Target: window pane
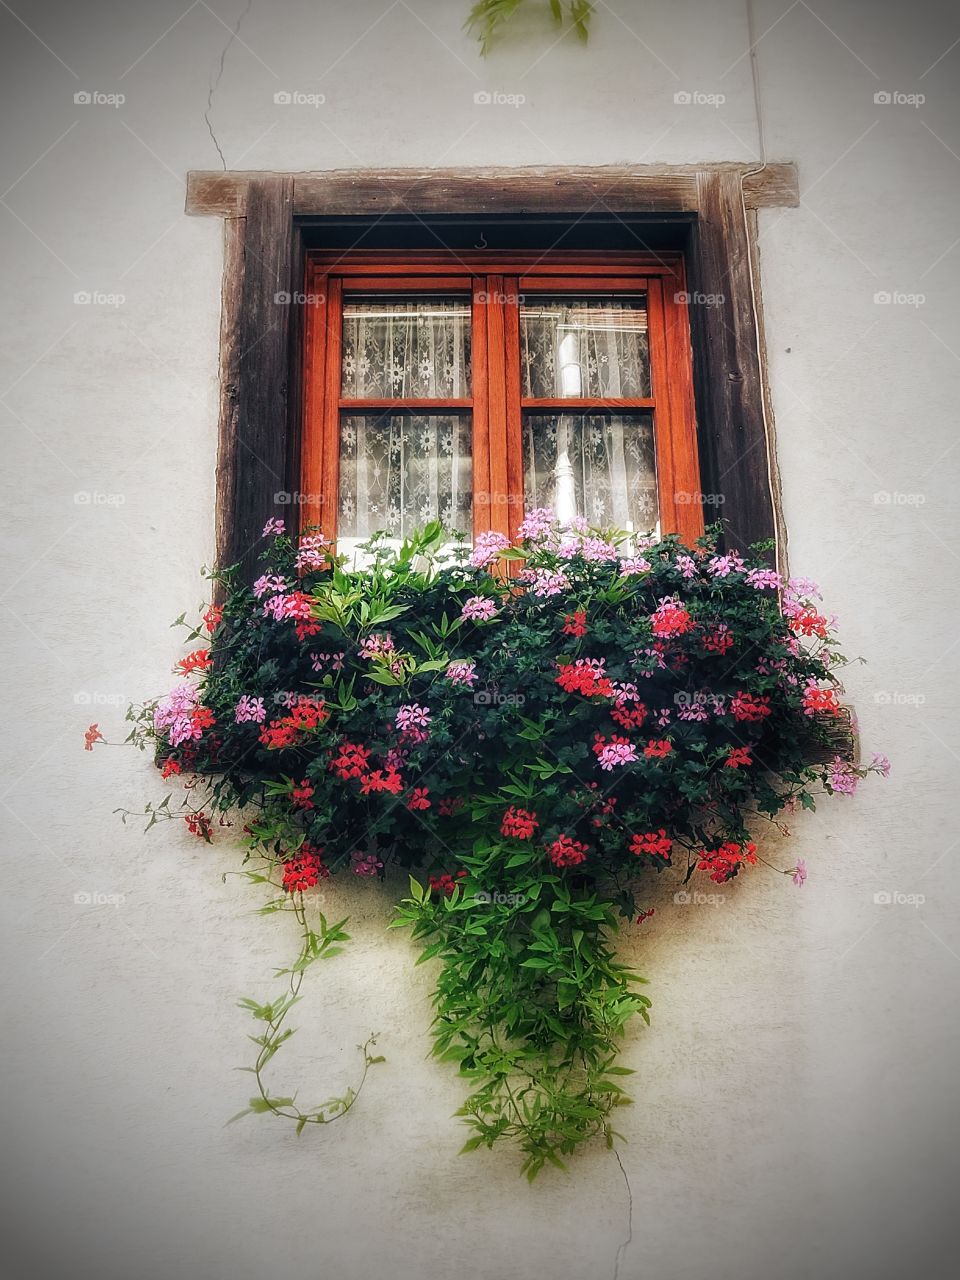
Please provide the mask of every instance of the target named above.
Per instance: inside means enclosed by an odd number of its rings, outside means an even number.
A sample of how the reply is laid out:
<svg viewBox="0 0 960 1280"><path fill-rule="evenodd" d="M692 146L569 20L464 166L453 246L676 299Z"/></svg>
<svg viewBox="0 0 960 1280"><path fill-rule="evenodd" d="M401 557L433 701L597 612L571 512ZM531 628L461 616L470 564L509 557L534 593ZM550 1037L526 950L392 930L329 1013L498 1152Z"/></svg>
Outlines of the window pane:
<svg viewBox="0 0 960 1280"><path fill-rule="evenodd" d="M650 383L646 299L642 296L631 298L546 298L530 300L520 308L522 396L533 398L575 397L594 398L645 398L650 396Z"/></svg>
<svg viewBox="0 0 960 1280"><path fill-rule="evenodd" d="M467 413L427 415L388 413L343 415L341 421L338 538L364 539L381 529L401 538L433 519L440 519L449 531L472 532L472 506L471 416Z"/></svg>
<svg viewBox="0 0 960 1280"><path fill-rule="evenodd" d="M652 415L648 412L629 415L580 415L526 412L523 427L526 508L551 507L563 522L578 516L585 517L591 525L646 533L655 531L659 519Z"/></svg>
<svg viewBox="0 0 960 1280"><path fill-rule="evenodd" d="M343 348L342 395L349 398L465 398L471 395L471 307L469 299L417 297L353 297L343 305Z"/></svg>

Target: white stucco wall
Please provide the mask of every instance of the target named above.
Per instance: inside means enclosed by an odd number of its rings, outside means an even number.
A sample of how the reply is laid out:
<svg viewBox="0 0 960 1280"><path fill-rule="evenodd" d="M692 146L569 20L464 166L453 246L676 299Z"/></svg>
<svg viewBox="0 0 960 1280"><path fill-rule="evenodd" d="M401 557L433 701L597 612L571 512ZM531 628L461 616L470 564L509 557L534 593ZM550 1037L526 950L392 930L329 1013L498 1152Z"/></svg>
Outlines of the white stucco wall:
<svg viewBox="0 0 960 1280"><path fill-rule="evenodd" d="M458 1158L460 1081L426 1059L430 980L405 935L384 932L393 890L338 881L328 909L352 916L352 949L310 976L295 1041L277 1061L278 1079L318 1099L354 1078L353 1045L376 1029L385 1057L349 1119L303 1138L266 1119L222 1124L246 1100L244 995L274 992L271 974L296 945L292 922L255 918L256 892L222 876L239 862L227 838L209 851L172 825L143 836L110 813L165 794L147 759L123 750L81 751L82 730L95 718L111 739L123 737L122 707L166 688L176 640L168 622L204 597L196 567L211 558L221 225L182 215L184 174L220 163L204 119L209 87L243 0L33 4L0 10L4 73L2 414L6 463L3 610L7 622L2 1007L2 1274L21 1278L247 1280L312 1276L569 1280L610 1275L628 1224L627 1190L615 1160L597 1149L527 1189L507 1151ZM799 822L787 859L809 860L805 888L758 873L729 888L722 908L676 908L662 886L656 916L623 944L652 982L653 1029L633 1031L624 1049L637 1106L621 1114L634 1232L618 1274L668 1280L947 1275L955 1153L959 948L954 864L956 506L960 135L956 95L960 26L945 3L756 0L767 154L799 163L802 207L761 213L762 288L791 569L821 580L850 652L870 659L849 673L866 749L889 753L894 775ZM757 139L743 0L617 0L599 5L588 50L567 39L548 49L534 21L484 62L461 27L467 0L252 0L213 97L210 119L228 168L314 169L356 166L686 162L754 159ZM274 105L277 90L326 94L323 107ZM478 89L526 95L522 107L474 105ZM722 107L674 105L677 90L725 94ZM73 104L78 90L126 94L122 107ZM879 90L926 94L923 107L873 103ZM878 891L925 894L923 907L875 905ZM877 290L926 295L922 306L874 304ZM76 291L124 295L123 305L75 305ZM80 894L122 895L121 906L77 905Z"/></svg>

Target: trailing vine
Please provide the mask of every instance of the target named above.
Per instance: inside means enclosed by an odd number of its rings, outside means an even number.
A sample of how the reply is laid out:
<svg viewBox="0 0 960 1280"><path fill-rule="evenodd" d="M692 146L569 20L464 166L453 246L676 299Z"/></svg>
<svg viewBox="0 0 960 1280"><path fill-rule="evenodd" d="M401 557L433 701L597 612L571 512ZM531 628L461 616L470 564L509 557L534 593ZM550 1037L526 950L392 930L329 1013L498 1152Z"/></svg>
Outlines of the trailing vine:
<svg viewBox="0 0 960 1280"><path fill-rule="evenodd" d="M477 0L470 10L465 27L480 40L482 53L487 53L491 45L501 33L503 28L522 6L529 7L528 0ZM548 0L550 14L555 24L561 28L568 24L582 42L586 42L589 35L589 25L595 6L592 0Z"/></svg>
<svg viewBox="0 0 960 1280"><path fill-rule="evenodd" d="M341 950L347 922L308 914L308 892L336 872L382 881L388 864L408 870L410 889L392 919L421 945L420 962L437 964L432 1051L470 1082L460 1114L470 1133L463 1150L506 1142L519 1148L528 1178L595 1137L615 1142L614 1110L628 1102L617 1054L632 1018L650 1021L643 979L617 958L616 934L624 921L640 927L655 910L644 903L650 877L672 872L684 886L698 873L718 886L760 864L803 884L807 865L777 866L757 845L753 831L765 821L787 834L790 813L815 808L820 794L852 795L863 776L890 767L880 755L864 768L839 744L843 657L814 583L781 579L763 557L720 550L715 529L693 546L556 522L548 511L532 511L523 520L516 543L495 532L479 535L472 548L434 524L398 544L376 536L361 567L348 567L318 533L289 537L278 520L267 523L263 574L249 586L232 570L216 576L224 600L186 628L193 649L176 663L180 681L164 698L130 710L130 742L152 751L161 774L184 785L179 809L173 792L144 809L147 826L176 818L207 844L242 821L247 879L278 890L261 912L293 912L300 928L301 946L277 1000L241 1002L256 1022L255 1094L242 1114L271 1113L304 1127L338 1120L353 1107L373 1064L375 1035L358 1047L363 1063L358 1085L308 1110L269 1087L264 1072L293 1033L287 1021L309 968ZM102 738L95 724L86 735L89 750Z"/></svg>

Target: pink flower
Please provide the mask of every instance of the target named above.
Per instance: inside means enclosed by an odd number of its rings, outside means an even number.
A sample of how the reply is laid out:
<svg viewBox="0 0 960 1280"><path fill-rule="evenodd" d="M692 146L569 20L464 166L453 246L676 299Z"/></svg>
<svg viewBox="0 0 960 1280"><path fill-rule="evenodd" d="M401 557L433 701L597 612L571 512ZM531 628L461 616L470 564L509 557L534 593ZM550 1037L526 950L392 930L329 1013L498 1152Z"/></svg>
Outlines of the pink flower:
<svg viewBox="0 0 960 1280"><path fill-rule="evenodd" d="M253 592L258 599L269 593L274 594L285 592L289 585L283 577L276 575L264 574L253 585Z"/></svg>
<svg viewBox="0 0 960 1280"><path fill-rule="evenodd" d="M604 744L598 754L598 762L602 770L611 771L615 768L637 760L637 753L634 745L622 739L615 738L611 741Z"/></svg>
<svg viewBox="0 0 960 1280"><path fill-rule="evenodd" d="M479 535L476 540L469 561L472 566L479 569L485 568L502 551L510 546L510 540L500 532L488 531Z"/></svg>
<svg viewBox="0 0 960 1280"><path fill-rule="evenodd" d="M553 511L548 508L535 508L527 514L518 529L518 537L523 540L537 540L546 536L551 532L555 519Z"/></svg>
<svg viewBox="0 0 960 1280"><path fill-rule="evenodd" d="M873 753L871 764L870 766L871 770L878 772L885 778L889 777L891 766L889 759L885 755L878 753Z"/></svg>
<svg viewBox="0 0 960 1280"><path fill-rule="evenodd" d="M685 579L689 579L695 576L697 568L695 561L688 555L682 554L677 557L676 563L677 567L681 574Z"/></svg>
<svg viewBox="0 0 960 1280"><path fill-rule="evenodd" d="M345 652L341 651L336 653L323 652L309 654L313 671L318 673L328 666L335 671L340 671L344 669Z"/></svg>
<svg viewBox="0 0 960 1280"><path fill-rule="evenodd" d="M419 704L409 704L398 709L395 720L396 728L404 737L413 742L425 742L429 736L428 727L431 722L431 714L429 709Z"/></svg>
<svg viewBox="0 0 960 1280"><path fill-rule="evenodd" d="M747 584L758 590L768 588L776 591L781 587L782 581L780 574L768 568L754 568L747 573L746 580Z"/></svg>
<svg viewBox="0 0 960 1280"><path fill-rule="evenodd" d="M323 568L327 562L327 557L330 547L328 540L319 534L303 535L299 540L299 547L295 562L297 572L302 575L309 572Z"/></svg>
<svg viewBox="0 0 960 1280"><path fill-rule="evenodd" d="M251 697L247 695L242 695L236 705L234 715L235 723L239 724L246 722L263 723L267 717L263 697Z"/></svg>
<svg viewBox="0 0 960 1280"><path fill-rule="evenodd" d="M275 536L281 536L285 531L285 523L283 519L271 518L266 523L262 532L262 537Z"/></svg>
<svg viewBox="0 0 960 1280"><path fill-rule="evenodd" d="M713 556L708 562L707 569L714 577L726 577L732 572L742 572L745 568L745 563L736 552L730 554Z"/></svg>
<svg viewBox="0 0 960 1280"><path fill-rule="evenodd" d="M364 639L360 645L360 656L366 659L374 661L378 660L382 661L395 652L395 643L389 634L374 633Z"/></svg>
<svg viewBox="0 0 960 1280"><path fill-rule="evenodd" d="M462 608L461 617L467 620L478 621L488 621L495 617L498 611L494 600L488 597L475 596L468 599Z"/></svg>
<svg viewBox="0 0 960 1280"><path fill-rule="evenodd" d="M640 556L620 560L619 571L622 576L632 576L650 572L652 568L651 562Z"/></svg>
<svg viewBox="0 0 960 1280"><path fill-rule="evenodd" d="M611 543L597 537L584 537L579 551L583 558L589 562L600 563L616 560L618 556L616 547Z"/></svg>
<svg viewBox="0 0 960 1280"><path fill-rule="evenodd" d="M805 860L799 859L792 873L792 881L796 886L801 887L807 878L807 868Z"/></svg>
<svg viewBox="0 0 960 1280"><path fill-rule="evenodd" d="M569 588L570 584L567 576L563 571L539 568L531 571L525 571L519 575L523 580L529 583L532 594L541 598L546 598L558 595Z"/></svg>
<svg viewBox="0 0 960 1280"><path fill-rule="evenodd" d="M383 868L383 863L377 856L375 852L363 853L356 850L351 856L354 874L364 877L374 876Z"/></svg>
<svg viewBox="0 0 960 1280"><path fill-rule="evenodd" d="M819 585L809 579L800 577L790 577L787 582L785 592L788 598L797 599L805 599L809 598L822 599Z"/></svg>
<svg viewBox="0 0 960 1280"><path fill-rule="evenodd" d="M159 700L154 710L153 719L154 728L157 733L166 733L170 746L176 746L188 740L199 738L202 734L197 729L193 714L199 698L196 691L191 685L183 684L173 688L169 693Z"/></svg>
<svg viewBox="0 0 960 1280"><path fill-rule="evenodd" d="M843 760L840 756L836 756L832 762L827 780L832 790L839 794L853 795L856 791L860 781L859 775L853 770L847 761Z"/></svg>
<svg viewBox="0 0 960 1280"><path fill-rule="evenodd" d="M476 680L475 661L458 660L450 663L446 672L446 678L451 684L472 687Z"/></svg>

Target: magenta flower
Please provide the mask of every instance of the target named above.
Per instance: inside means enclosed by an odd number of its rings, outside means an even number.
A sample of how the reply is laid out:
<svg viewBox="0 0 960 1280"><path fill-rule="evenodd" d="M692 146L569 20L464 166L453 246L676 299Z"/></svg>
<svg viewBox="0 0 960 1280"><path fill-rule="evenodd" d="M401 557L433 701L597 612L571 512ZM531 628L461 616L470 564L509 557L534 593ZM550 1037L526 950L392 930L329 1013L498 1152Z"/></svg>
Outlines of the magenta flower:
<svg viewBox="0 0 960 1280"><path fill-rule="evenodd" d="M466 601L461 612L461 618L478 622L491 620L498 612L495 602L490 597L474 596Z"/></svg>
<svg viewBox="0 0 960 1280"><path fill-rule="evenodd" d="M479 569L485 568L499 553L510 546L510 540L500 532L488 531L479 535L476 540L469 561L472 566Z"/></svg>
<svg viewBox="0 0 960 1280"><path fill-rule="evenodd" d="M807 878L807 868L805 860L799 859L792 873L792 880L795 886L801 887Z"/></svg>
<svg viewBox="0 0 960 1280"><path fill-rule="evenodd" d="M873 753L870 769L877 772L885 778L889 777L891 766L889 759L885 755L878 753Z"/></svg>
<svg viewBox="0 0 960 1280"><path fill-rule="evenodd" d="M853 795L856 791L860 781L859 775L853 770L847 761L843 760L840 756L836 756L831 765L828 780L830 786L835 793Z"/></svg>
<svg viewBox="0 0 960 1280"><path fill-rule="evenodd" d="M175 687L158 702L154 710L153 721L155 732L166 733L171 746L176 746L187 740L199 737L200 733L195 727L192 714L197 705L198 695L194 687L188 684L182 684Z"/></svg>
<svg viewBox="0 0 960 1280"><path fill-rule="evenodd" d="M535 508L527 514L518 529L518 538L525 540L537 540L546 536L551 532L555 519L553 511L548 508Z"/></svg>
<svg viewBox="0 0 960 1280"><path fill-rule="evenodd" d="M446 678L451 684L472 687L476 680L475 661L458 660L450 663L446 672Z"/></svg>
<svg viewBox="0 0 960 1280"><path fill-rule="evenodd" d="M266 713L263 697L253 697L246 695L242 695L236 705L234 714L235 724L250 722L261 724L266 720Z"/></svg>

